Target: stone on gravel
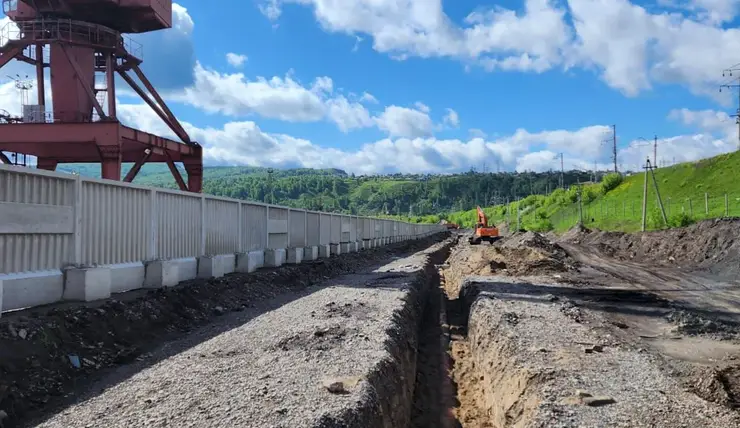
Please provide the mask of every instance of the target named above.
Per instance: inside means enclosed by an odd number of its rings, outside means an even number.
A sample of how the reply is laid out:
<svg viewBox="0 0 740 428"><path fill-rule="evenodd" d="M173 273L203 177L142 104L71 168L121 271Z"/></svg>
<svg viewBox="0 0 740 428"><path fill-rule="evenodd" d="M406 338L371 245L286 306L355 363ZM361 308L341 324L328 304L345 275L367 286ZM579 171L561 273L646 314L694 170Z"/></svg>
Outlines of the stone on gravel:
<svg viewBox="0 0 740 428"><path fill-rule="evenodd" d="M589 396L584 398L583 396L582 401L585 405L593 407L604 406L604 405L613 404L616 402L613 398L606 396Z"/></svg>

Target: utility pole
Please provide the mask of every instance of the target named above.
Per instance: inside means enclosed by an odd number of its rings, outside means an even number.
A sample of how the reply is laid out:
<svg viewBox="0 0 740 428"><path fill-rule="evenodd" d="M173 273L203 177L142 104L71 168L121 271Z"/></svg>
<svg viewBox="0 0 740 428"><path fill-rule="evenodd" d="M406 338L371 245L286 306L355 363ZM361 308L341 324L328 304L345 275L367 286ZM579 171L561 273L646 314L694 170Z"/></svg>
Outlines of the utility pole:
<svg viewBox="0 0 740 428"><path fill-rule="evenodd" d="M724 77L732 77L727 83L720 85L719 91L722 92L723 87L733 91L733 88L739 88L738 93L738 107L735 114L729 116L736 117L736 122L738 126L738 150L740 150L740 84L736 83L729 83L734 81L738 81L739 79L733 76L733 72L737 73L740 69L737 64L733 67L723 70L722 75Z"/></svg>
<svg viewBox="0 0 740 428"><path fill-rule="evenodd" d="M616 125L612 125L613 131L613 139L612 137L613 145L613 152L614 172L618 174L617 159L617 142Z"/></svg>
<svg viewBox="0 0 740 428"><path fill-rule="evenodd" d="M561 151L560 156L561 167L560 182L560 188L564 188L564 165L563 154Z"/></svg>
<svg viewBox="0 0 740 428"><path fill-rule="evenodd" d="M657 151L657 147L658 141L657 136L656 134L654 138L654 142L653 149L654 153L653 161L655 165L654 165L656 169L658 168Z"/></svg>

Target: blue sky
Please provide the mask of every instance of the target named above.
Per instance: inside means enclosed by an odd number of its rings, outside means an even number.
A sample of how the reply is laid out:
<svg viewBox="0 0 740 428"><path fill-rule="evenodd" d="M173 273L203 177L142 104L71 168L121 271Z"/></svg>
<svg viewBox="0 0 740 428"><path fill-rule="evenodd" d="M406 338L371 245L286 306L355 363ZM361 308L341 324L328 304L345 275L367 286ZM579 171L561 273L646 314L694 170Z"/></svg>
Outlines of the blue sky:
<svg viewBox="0 0 740 428"><path fill-rule="evenodd" d="M591 168L596 161L602 168L610 164L610 148L601 142L610 137L610 126L616 123L621 166L634 169L653 150L636 139L660 136L659 162L694 160L737 148L734 98L717 90L723 80L722 69L740 62L740 31L735 29L740 11L740 0L517 0L498 1L468 0L220 0L218 8L203 1L181 0L174 7L174 28L136 37L144 46L144 68L193 137L204 145L208 164L335 167L358 173L419 172L453 172L476 168L515 170L543 170L559 167L554 155L564 151L567 168ZM172 135L138 99L120 90L120 120L159 134ZM10 83L0 85L0 102L16 103Z"/></svg>

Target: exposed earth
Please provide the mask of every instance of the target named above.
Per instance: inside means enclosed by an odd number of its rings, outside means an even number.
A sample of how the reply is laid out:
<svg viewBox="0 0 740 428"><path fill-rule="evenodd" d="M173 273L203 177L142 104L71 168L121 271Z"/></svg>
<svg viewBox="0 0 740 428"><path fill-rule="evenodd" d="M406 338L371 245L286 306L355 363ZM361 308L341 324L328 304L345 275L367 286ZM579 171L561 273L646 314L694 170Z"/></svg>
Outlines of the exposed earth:
<svg viewBox="0 0 740 428"><path fill-rule="evenodd" d="M129 293L95 304L69 304L4 315L0 322L0 426L85 426L105 418L104 426L128 426L134 418L140 426L268 426L421 428L426 427L740 427L740 281L740 220L703 221L688 228L637 234L612 233L576 228L561 236L518 232L496 243L470 246L463 231L446 240L443 236L305 264L189 283L163 290Z"/></svg>

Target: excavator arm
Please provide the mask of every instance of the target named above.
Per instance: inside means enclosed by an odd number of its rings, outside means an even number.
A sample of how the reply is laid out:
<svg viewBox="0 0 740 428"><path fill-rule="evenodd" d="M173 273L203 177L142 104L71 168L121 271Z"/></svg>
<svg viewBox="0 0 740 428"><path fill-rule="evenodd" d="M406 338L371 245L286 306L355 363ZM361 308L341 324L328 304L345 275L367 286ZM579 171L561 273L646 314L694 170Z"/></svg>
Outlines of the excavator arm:
<svg viewBox="0 0 740 428"><path fill-rule="evenodd" d="M477 211L478 219L477 224L482 224L482 227L488 227L487 217L486 216L484 212L481 208L480 206L477 207Z"/></svg>

